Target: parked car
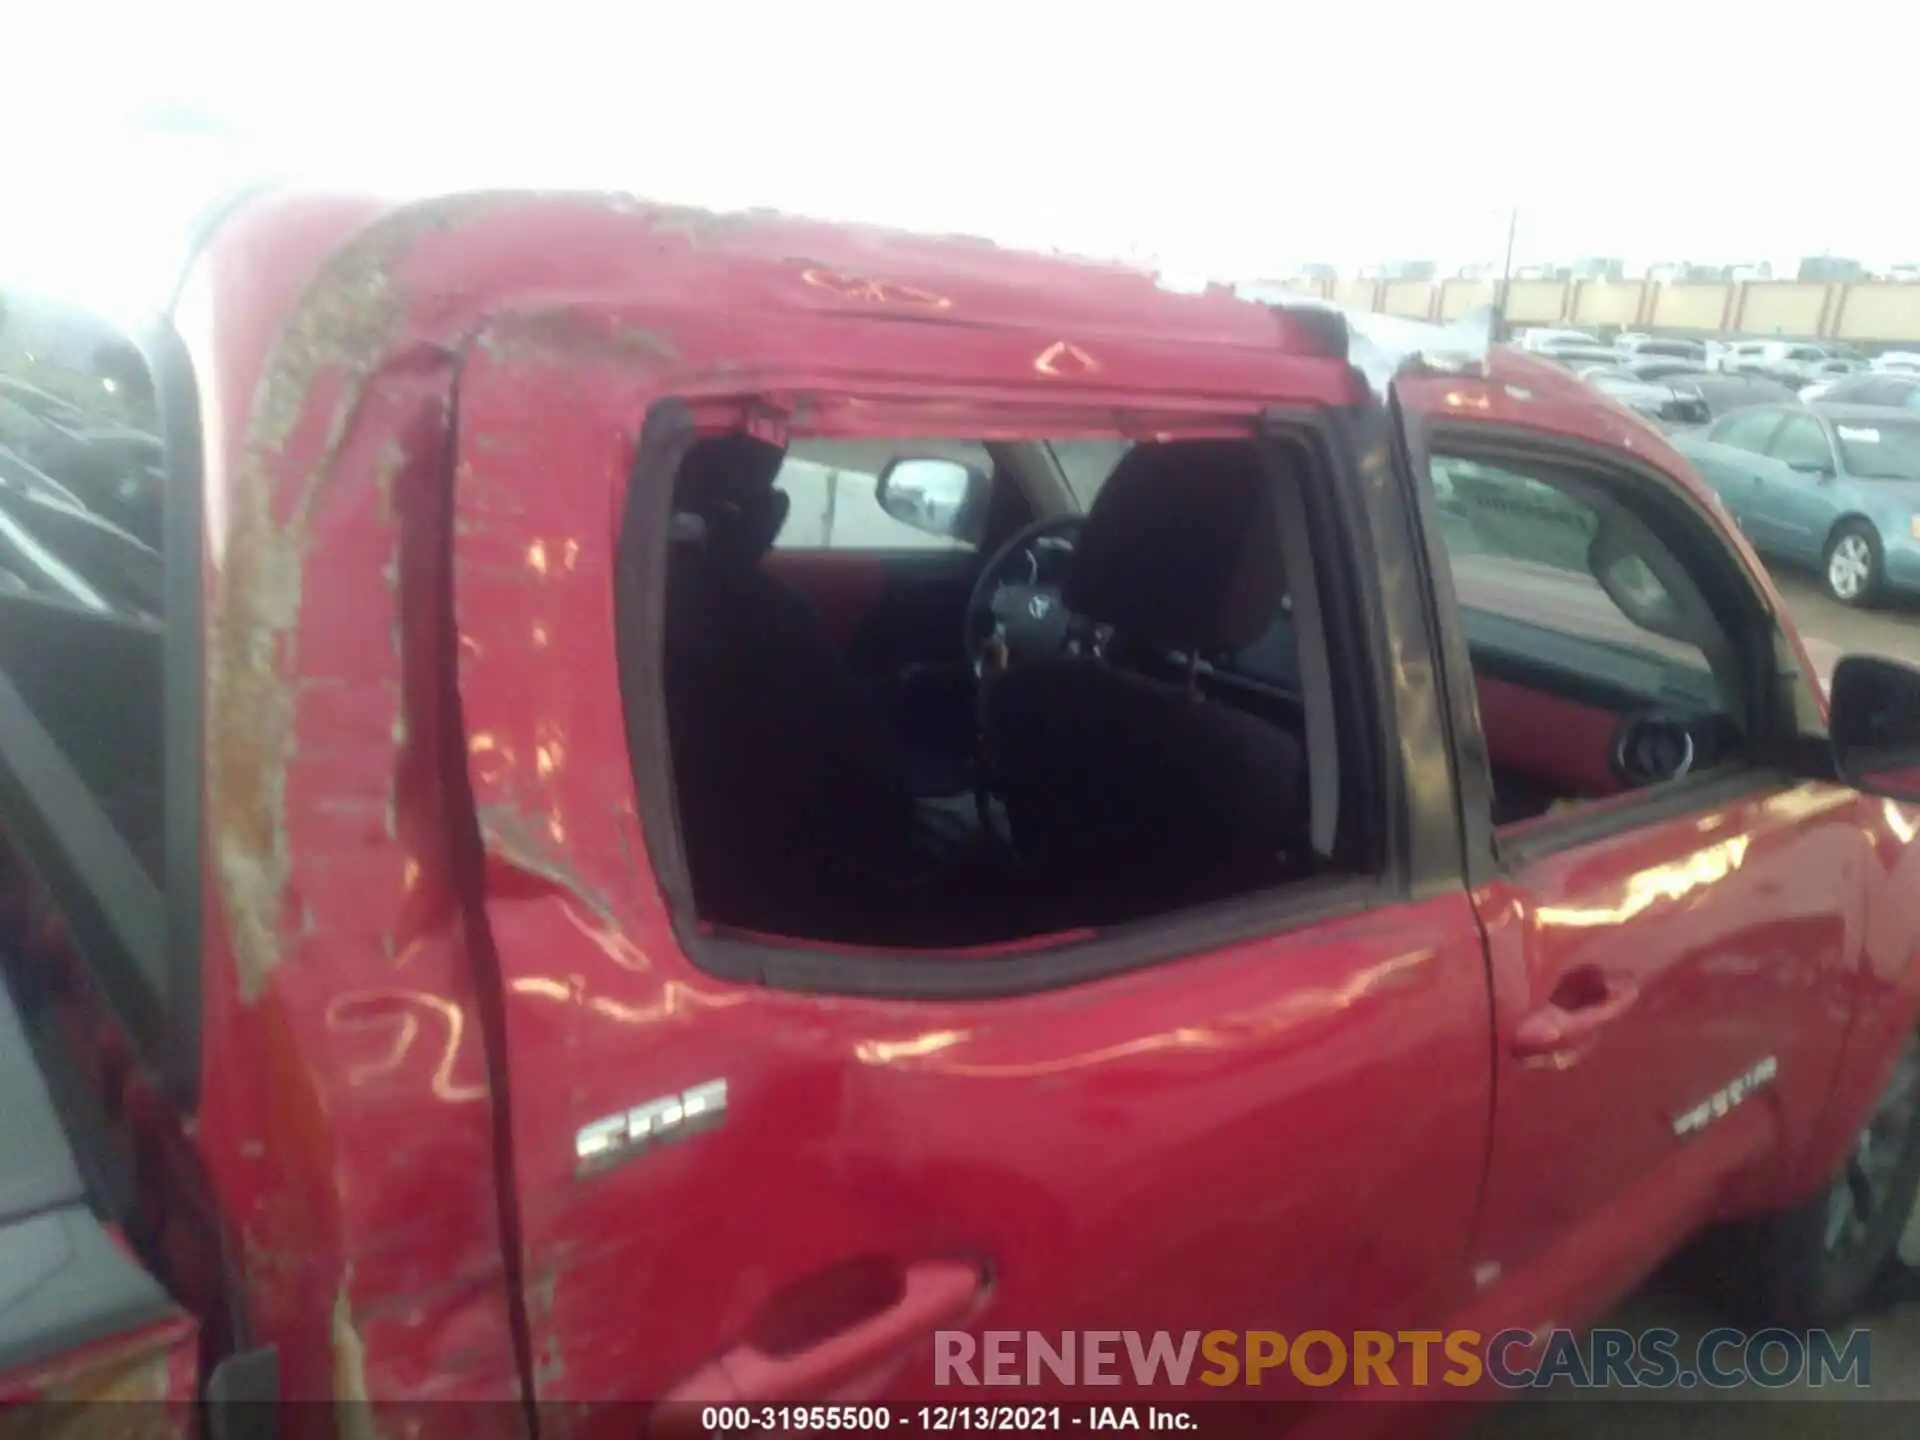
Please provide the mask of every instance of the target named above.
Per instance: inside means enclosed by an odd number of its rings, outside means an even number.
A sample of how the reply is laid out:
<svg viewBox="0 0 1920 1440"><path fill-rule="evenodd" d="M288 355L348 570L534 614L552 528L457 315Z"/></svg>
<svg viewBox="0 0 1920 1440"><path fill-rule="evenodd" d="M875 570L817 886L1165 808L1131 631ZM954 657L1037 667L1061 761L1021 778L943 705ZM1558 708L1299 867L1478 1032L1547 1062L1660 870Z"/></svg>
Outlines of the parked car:
<svg viewBox="0 0 1920 1440"><path fill-rule="evenodd" d="M1920 410L1920 374L1904 375L1897 372L1870 372L1807 386L1798 393L1802 401L1824 400L1835 403L1860 404Z"/></svg>
<svg viewBox="0 0 1920 1440"><path fill-rule="evenodd" d="M1589 368L1617 366L1620 358L1616 352L1604 346L1584 346L1568 343L1535 352L1539 358L1576 374Z"/></svg>
<svg viewBox="0 0 1920 1440"><path fill-rule="evenodd" d="M1652 336L1638 333L1629 333L1616 337L1615 346L1622 354L1629 357L1665 357L1692 363L1704 367L1707 359L1707 346L1701 341Z"/></svg>
<svg viewBox="0 0 1920 1440"><path fill-rule="evenodd" d="M1868 606L1889 592L1920 592L1920 417L1907 409L1822 403L1808 407L1758 406L1721 418L1704 436L1679 442L1759 552L1789 562L1818 565L1830 596L1846 605Z"/></svg>
<svg viewBox="0 0 1920 1440"><path fill-rule="evenodd" d="M1657 356L1627 358L1611 368L1641 385L1658 386L1682 398L1684 417L1679 423L1702 424L1731 410L1758 403L1793 403L1795 392L1777 383L1757 376L1724 374L1687 360Z"/></svg>
<svg viewBox="0 0 1920 1440"><path fill-rule="evenodd" d="M1518 337L1519 348L1538 354L1551 354L1568 350L1610 352L1610 347L1590 332L1574 329L1538 327L1524 330Z"/></svg>
<svg viewBox="0 0 1920 1440"><path fill-rule="evenodd" d="M1920 352L1906 351L1888 351L1877 356L1869 363L1872 370L1902 373L1920 373Z"/></svg>
<svg viewBox="0 0 1920 1440"><path fill-rule="evenodd" d="M1718 372L1699 361L1661 355L1637 355L1623 358L1616 362L1616 368L1639 379L1649 381L1683 380L1690 381L1706 377L1717 377Z"/></svg>
<svg viewBox="0 0 1920 1440"><path fill-rule="evenodd" d="M1644 377L1622 365L1586 365L1577 372L1581 378L1605 394L1650 419L1676 425L1704 424L1712 417L1707 401L1696 391L1684 388L1677 383Z"/></svg>
<svg viewBox="0 0 1920 1440"><path fill-rule="evenodd" d="M3 1392L171 1397L155 1423L232 1435L238 1398L392 1406L410 1436L633 1430L678 1406L956 1401L931 1373L936 1332L1208 1329L1499 1331L1594 1318L1696 1234L1742 1314L1795 1327L1840 1323L1894 1248L1918 1170L1920 672L1849 657L1821 684L1765 571L1687 461L1658 432L1537 358L1313 305L1167 292L1147 273L871 230L564 193L385 199L271 189L229 209L138 340L165 454L164 616L0 593L0 1045L12 1114L5 1199ZM816 497L794 468L869 479L878 521L844 547L786 527ZM1338 1401L1273 1369L1253 1398ZM1334 1406L1353 1426L1400 1424L1401 1406ZM1044 1378L995 1399L1085 1397Z"/></svg>
<svg viewBox="0 0 1920 1440"><path fill-rule="evenodd" d="M1832 347L1808 342L1766 341L1762 342L1740 342L1729 347L1721 356L1721 370L1733 373L1757 375L1799 388L1807 384L1839 378L1866 368L1865 362Z"/></svg>
<svg viewBox="0 0 1920 1440"><path fill-rule="evenodd" d="M1672 382L1697 392L1706 402L1714 419L1738 409L1760 404L1794 405L1799 403L1796 393L1792 388L1757 375L1712 373L1704 375L1677 379Z"/></svg>

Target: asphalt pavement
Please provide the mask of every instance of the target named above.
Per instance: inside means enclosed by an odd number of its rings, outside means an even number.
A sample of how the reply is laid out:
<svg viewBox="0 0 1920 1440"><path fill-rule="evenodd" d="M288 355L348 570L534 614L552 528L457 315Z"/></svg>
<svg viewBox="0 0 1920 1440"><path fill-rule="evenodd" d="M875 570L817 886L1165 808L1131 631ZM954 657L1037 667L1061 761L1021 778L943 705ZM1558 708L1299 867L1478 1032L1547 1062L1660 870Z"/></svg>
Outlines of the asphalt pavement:
<svg viewBox="0 0 1920 1440"><path fill-rule="evenodd" d="M1787 1440L1831 1440L1850 1435L1910 1435L1920 1440L1920 1303L1910 1303L1859 1318L1871 1337L1870 1398L1833 1400L1833 1390L1821 1392L1802 1385L1772 1391L1749 1385L1725 1392L1695 1387L1678 1399L1721 1407L1721 1413L1702 1414L1691 1404L1658 1404L1653 1410L1638 1402L1650 1398L1674 1400L1673 1392L1610 1392L1607 1403L1523 1404L1495 1407L1469 1429L1468 1440L1506 1440L1549 1435L1556 1440L1651 1440L1669 1435L1697 1440L1724 1435ZM1842 653L1872 653L1920 665L1920 604L1899 604L1863 613L1826 598L1814 576L1775 572L1775 581L1785 596L1817 664L1828 666ZM1664 1276L1634 1295L1602 1323L1632 1331L1665 1327L1679 1332L1678 1354L1685 1357L1699 1338L1726 1321ZM1916 1208L1900 1244L1903 1256L1920 1265L1920 1208Z"/></svg>

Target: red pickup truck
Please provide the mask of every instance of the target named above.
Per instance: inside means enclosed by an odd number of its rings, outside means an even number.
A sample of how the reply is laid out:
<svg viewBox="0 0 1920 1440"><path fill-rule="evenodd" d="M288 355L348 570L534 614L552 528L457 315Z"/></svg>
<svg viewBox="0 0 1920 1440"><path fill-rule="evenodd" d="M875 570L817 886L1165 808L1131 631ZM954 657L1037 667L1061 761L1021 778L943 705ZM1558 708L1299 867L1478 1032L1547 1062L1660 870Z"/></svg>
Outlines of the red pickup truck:
<svg viewBox="0 0 1920 1440"><path fill-rule="evenodd" d="M1636 418L1550 366L1448 332L950 240L580 195L490 194L409 202L271 189L222 209L166 300L105 343L59 348L63 311L10 302L0 386L0 788L8 1131L0 1180L0 1360L10 1397L146 1392L219 1429L235 1399L496 1403L412 1412L411 1429L577 1431L595 1404L927 1398L935 1331L1479 1330L1587 1321L1696 1236L1743 1313L1798 1326L1844 1317L1890 1251L1920 1170L1915 1031L1920 962L1920 674L1847 657L1824 692L1762 567L1683 459Z"/></svg>

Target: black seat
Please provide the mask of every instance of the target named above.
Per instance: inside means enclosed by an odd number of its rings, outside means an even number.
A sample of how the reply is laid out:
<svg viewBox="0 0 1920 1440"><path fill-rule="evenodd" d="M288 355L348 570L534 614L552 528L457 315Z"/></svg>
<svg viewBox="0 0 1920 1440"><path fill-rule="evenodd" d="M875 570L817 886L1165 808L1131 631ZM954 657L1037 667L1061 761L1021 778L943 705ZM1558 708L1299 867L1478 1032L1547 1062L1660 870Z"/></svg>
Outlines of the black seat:
<svg viewBox="0 0 1920 1440"><path fill-rule="evenodd" d="M1077 923L1108 923L1257 889L1301 872L1310 859L1302 747L1294 735L1202 694L1189 683L1168 682L1091 658L1067 657L1017 664L994 682L986 709L994 778L1020 857ZM1286 588L1274 484L1253 444L1235 441L1191 441L1137 446L1115 467L1087 518L1061 598L1076 615L1114 626L1119 637L1152 651L1206 654L1241 649L1261 637L1273 621Z"/></svg>
<svg viewBox="0 0 1920 1440"><path fill-rule="evenodd" d="M968 892L973 831L913 799L906 753L876 701L850 671L836 639L807 599L760 568L785 519L789 498L774 486L783 452L744 434L697 440L675 479L675 535L669 550L663 676L680 830L701 915L729 926L789 936L854 943L920 945L971 939L993 920L993 907Z"/></svg>
<svg viewBox="0 0 1920 1440"><path fill-rule="evenodd" d="M834 638L806 599L759 568L785 519L788 497L773 487L782 451L739 434L699 440L688 452L676 481L674 540L670 548L663 676L683 844L702 913L714 920L751 929L842 938L858 926L863 890L886 887L884 876L901 864L913 812L894 738L883 718L852 679Z"/></svg>

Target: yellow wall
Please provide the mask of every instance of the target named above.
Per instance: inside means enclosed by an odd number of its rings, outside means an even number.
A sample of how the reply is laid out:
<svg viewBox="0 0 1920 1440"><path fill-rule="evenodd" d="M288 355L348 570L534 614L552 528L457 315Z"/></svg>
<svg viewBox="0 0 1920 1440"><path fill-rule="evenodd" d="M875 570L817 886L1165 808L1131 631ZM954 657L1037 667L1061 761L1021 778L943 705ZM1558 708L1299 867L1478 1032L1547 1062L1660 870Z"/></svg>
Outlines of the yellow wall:
<svg viewBox="0 0 1920 1440"><path fill-rule="evenodd" d="M1847 285L1791 281L1682 284L1678 283L1522 280L1509 284L1504 318L1514 326L1573 324L1595 328L1642 328L1906 343L1920 349L1920 284L1864 283ZM1454 278L1437 284L1417 281L1372 281L1345 278L1316 288L1344 307L1422 318L1454 319L1495 301L1497 282Z"/></svg>
<svg viewBox="0 0 1920 1440"><path fill-rule="evenodd" d="M1810 336L1817 334L1823 317L1829 287L1820 283L1789 281L1748 282L1743 287L1735 326L1741 333Z"/></svg>
<svg viewBox="0 0 1920 1440"><path fill-rule="evenodd" d="M1493 306L1495 301L1497 288L1495 282L1454 279L1443 282L1441 289L1440 314L1443 319L1458 319L1478 308Z"/></svg>
<svg viewBox="0 0 1920 1440"><path fill-rule="evenodd" d="M1435 287L1431 283L1423 281L1398 280L1386 282L1380 308L1388 314L1424 318L1430 315Z"/></svg>
<svg viewBox="0 0 1920 1440"><path fill-rule="evenodd" d="M1658 285L1649 324L1654 328L1719 331L1727 317L1732 286L1724 283L1675 284Z"/></svg>
<svg viewBox="0 0 1920 1440"><path fill-rule="evenodd" d="M1333 297L1335 302L1345 307L1368 310L1375 310L1378 288L1376 282L1342 277L1335 282Z"/></svg>
<svg viewBox="0 0 1920 1440"><path fill-rule="evenodd" d="M1596 280L1587 280L1575 283L1572 317L1576 324L1584 326L1613 326L1628 328L1637 326L1645 287L1644 282L1611 282Z"/></svg>
<svg viewBox="0 0 1920 1440"><path fill-rule="evenodd" d="M1853 340L1920 340L1920 284L1867 283L1844 286L1840 303L1835 307L1838 318L1833 330L1837 338Z"/></svg>
<svg viewBox="0 0 1920 1440"><path fill-rule="evenodd" d="M1559 281L1526 280L1510 282L1505 315L1507 321L1517 325L1540 324L1551 325L1560 321L1564 313L1568 287Z"/></svg>

